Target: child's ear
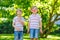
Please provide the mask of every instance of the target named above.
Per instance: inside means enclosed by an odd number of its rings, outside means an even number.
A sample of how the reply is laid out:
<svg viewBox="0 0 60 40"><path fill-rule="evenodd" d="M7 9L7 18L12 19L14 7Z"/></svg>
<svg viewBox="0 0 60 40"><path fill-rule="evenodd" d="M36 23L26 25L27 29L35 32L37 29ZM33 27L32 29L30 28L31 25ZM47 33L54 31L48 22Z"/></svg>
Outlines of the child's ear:
<svg viewBox="0 0 60 40"><path fill-rule="evenodd" d="M32 12L32 9L29 10Z"/></svg>

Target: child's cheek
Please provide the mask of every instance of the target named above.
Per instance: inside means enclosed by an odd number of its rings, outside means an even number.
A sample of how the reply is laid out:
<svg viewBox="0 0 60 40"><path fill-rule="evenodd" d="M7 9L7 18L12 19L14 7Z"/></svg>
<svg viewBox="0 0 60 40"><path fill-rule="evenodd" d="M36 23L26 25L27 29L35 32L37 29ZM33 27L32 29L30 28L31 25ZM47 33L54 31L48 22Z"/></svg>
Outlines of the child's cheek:
<svg viewBox="0 0 60 40"><path fill-rule="evenodd" d="M36 10L31 10L34 12L36 12Z"/></svg>

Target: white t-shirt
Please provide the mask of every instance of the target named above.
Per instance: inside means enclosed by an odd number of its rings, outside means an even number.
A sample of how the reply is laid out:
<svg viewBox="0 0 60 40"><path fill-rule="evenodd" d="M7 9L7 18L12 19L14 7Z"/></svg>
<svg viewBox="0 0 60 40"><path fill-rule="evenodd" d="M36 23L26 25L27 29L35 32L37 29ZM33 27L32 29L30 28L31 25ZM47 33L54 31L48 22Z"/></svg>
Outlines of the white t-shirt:
<svg viewBox="0 0 60 40"><path fill-rule="evenodd" d="M33 13L32 15L30 15L29 19L30 25L30 29L39 29L40 21L42 20L39 14L34 15Z"/></svg>
<svg viewBox="0 0 60 40"><path fill-rule="evenodd" d="M18 21L21 20L24 22L24 18L22 16L20 19L16 16L15 18L14 16L13 22L14 22L16 27L20 27L20 31L23 31L23 25ZM15 27L14 31L17 31Z"/></svg>

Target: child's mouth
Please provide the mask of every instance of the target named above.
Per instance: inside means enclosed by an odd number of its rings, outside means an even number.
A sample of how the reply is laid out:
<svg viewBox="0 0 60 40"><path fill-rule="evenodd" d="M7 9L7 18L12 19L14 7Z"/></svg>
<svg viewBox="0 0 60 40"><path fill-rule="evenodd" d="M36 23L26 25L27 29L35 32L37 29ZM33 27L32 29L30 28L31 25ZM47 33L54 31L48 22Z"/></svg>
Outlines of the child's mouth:
<svg viewBox="0 0 60 40"><path fill-rule="evenodd" d="M36 10L33 10L33 12L36 12Z"/></svg>

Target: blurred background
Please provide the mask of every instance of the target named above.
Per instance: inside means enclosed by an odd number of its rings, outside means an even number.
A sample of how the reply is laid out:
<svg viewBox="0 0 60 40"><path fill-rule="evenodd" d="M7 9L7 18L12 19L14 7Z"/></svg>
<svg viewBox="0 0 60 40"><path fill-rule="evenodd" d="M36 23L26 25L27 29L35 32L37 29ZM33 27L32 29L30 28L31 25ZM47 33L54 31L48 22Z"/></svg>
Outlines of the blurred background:
<svg viewBox="0 0 60 40"><path fill-rule="evenodd" d="M23 14L22 15L25 19L24 32L24 40L30 40L29 35L28 33L27 35L27 29L28 25L27 27L28 21L28 19L31 14L30 9L32 6L38 6L36 7L40 10L38 10L38 14L42 17L42 24L43 30L43 34L39 34L39 39L42 40L60 40L60 0L0 0L0 40L13 40L14 38L14 33L13 35L14 31L14 28L12 26L12 21L14 17L15 15L16 17L16 9L20 8L21 10L22 8Z"/></svg>

